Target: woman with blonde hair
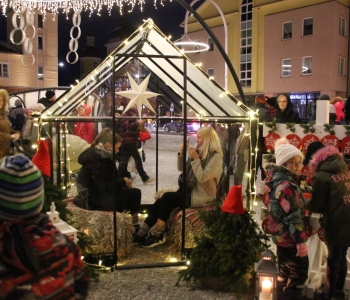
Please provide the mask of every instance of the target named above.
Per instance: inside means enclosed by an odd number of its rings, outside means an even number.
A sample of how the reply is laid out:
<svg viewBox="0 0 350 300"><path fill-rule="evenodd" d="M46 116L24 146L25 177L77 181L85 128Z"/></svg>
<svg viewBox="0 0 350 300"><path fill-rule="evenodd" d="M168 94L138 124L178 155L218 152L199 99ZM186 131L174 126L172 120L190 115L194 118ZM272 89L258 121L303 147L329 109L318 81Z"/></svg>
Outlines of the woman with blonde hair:
<svg viewBox="0 0 350 300"><path fill-rule="evenodd" d="M214 128L209 126L200 128L197 132L197 142L196 147L188 147L188 158L186 164L186 195L185 206L197 208L209 205L216 197L217 186L219 182L223 169L223 155L219 138ZM166 240L164 233L166 222L174 208L183 207L183 192L179 190L175 192L167 192L152 205L144 222L140 224L140 228L134 236L134 242L139 243L142 247L151 248L164 243ZM184 146L182 144L177 157L178 170L183 172Z"/></svg>
<svg viewBox="0 0 350 300"><path fill-rule="evenodd" d="M17 131L11 128L10 122L8 116L8 102L9 96L7 91L3 89L0 89L0 158L2 158L10 154L10 149L11 141L13 140L17 141L20 137L20 133Z"/></svg>
<svg viewBox="0 0 350 300"><path fill-rule="evenodd" d="M336 96L330 100L330 104L334 105L336 112L336 117L335 124L342 125L346 124L345 118L344 107L344 101L342 97Z"/></svg>

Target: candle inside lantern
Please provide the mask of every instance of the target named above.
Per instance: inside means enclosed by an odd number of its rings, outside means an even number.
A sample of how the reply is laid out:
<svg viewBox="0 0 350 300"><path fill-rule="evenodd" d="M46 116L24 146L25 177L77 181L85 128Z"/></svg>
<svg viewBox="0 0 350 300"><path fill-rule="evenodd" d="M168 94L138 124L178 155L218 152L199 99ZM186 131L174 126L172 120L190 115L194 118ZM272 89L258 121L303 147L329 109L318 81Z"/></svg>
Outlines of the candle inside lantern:
<svg viewBox="0 0 350 300"><path fill-rule="evenodd" d="M259 298L259 300L271 300L272 298L271 290L272 286L272 282L268 279L264 279L262 282L262 289Z"/></svg>

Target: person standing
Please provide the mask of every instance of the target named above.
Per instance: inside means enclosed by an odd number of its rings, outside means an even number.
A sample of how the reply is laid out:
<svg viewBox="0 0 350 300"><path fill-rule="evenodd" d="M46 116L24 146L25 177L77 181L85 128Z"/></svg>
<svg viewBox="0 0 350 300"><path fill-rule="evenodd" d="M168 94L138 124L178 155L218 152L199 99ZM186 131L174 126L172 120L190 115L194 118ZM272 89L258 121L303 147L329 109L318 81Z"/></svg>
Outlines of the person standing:
<svg viewBox="0 0 350 300"><path fill-rule="evenodd" d="M15 107L10 110L9 117L11 124L11 126L13 129L21 132L25 122L24 110L22 105L22 101L18 99L15 102Z"/></svg>
<svg viewBox="0 0 350 300"><path fill-rule="evenodd" d="M274 120L277 111L276 106L276 97L271 97L266 100L266 105L267 111L263 117L263 121L270 122Z"/></svg>
<svg viewBox="0 0 350 300"><path fill-rule="evenodd" d="M74 126L74 135L78 136L85 140L90 144L91 144L94 138L94 133L95 123L93 122L76 122ZM87 104L83 104L85 105L80 105L78 108L78 116L82 117L91 115L91 106Z"/></svg>
<svg viewBox="0 0 350 300"><path fill-rule="evenodd" d="M293 110L292 108L292 104L288 95L286 94L279 94L276 99L276 103L277 103L276 107L277 111L275 116L276 118L276 123L285 123L289 122L298 124L301 123L300 117L299 117L298 113Z"/></svg>
<svg viewBox="0 0 350 300"><path fill-rule="evenodd" d="M213 127L201 127L197 132L197 148L190 147L188 152L189 156L186 164L186 187L187 191L186 206L196 208L209 205L216 197L217 188L223 169L223 154L218 136ZM183 206L183 192L179 190L175 192L167 192L152 205L144 222L140 224L140 228L134 237L134 242L138 243L145 248L152 248L166 242L166 238L164 234L166 223L171 213L175 208ZM184 146L182 145L179 153L177 159L178 170L183 172Z"/></svg>
<svg viewBox="0 0 350 300"><path fill-rule="evenodd" d="M31 160L22 154L18 154L14 156L6 156L0 160L0 294L0 299L86 299L88 290L89 280L86 274L80 251L77 245L55 227L46 213L41 213L44 201L44 192L43 179L41 173Z"/></svg>
<svg viewBox="0 0 350 300"><path fill-rule="evenodd" d="M298 177L301 173L303 159L303 155L299 149L288 143L287 138L281 138L275 142L275 149L276 164L267 164L265 167L267 174L265 181L265 190L267 193L267 200L269 212L269 220L271 233L273 242L277 245L278 266L279 270L277 281L277 287L278 299L289 300L302 299L302 294L303 286L308 277L308 267L309 263L308 256L305 208L306 204L302 192L298 183Z"/></svg>
<svg viewBox="0 0 350 300"><path fill-rule="evenodd" d="M332 145L328 145L320 148L315 148L315 154L309 153L311 160L308 165L310 173L313 174L312 187L312 198L308 205L311 212L318 213L322 215L320 222L324 232L324 239L328 249L325 291L317 291L315 299L319 300L330 299L345 299L344 288L345 281L347 274L347 251L350 244L350 233L346 220L350 220L350 203L349 205L350 175L347 165L338 149Z"/></svg>
<svg viewBox="0 0 350 300"><path fill-rule="evenodd" d="M11 141L13 140L17 141L20 137L20 133L17 131L11 128L10 122L7 114L8 102L9 96L6 90L2 89L0 89L0 158L4 158L3 157L10 154L10 149Z"/></svg>
<svg viewBox="0 0 350 300"><path fill-rule="evenodd" d="M37 103L41 103L42 104L46 107L50 106L56 99L55 92L51 90L47 90L45 94L45 97L44 97L40 99L39 99Z"/></svg>
<svg viewBox="0 0 350 300"><path fill-rule="evenodd" d="M128 178L117 178L118 171L115 165L115 161L112 157L113 137L113 133L109 128L104 128L91 144L92 145L78 156L78 161L82 166L78 174L78 190L82 195L84 190L88 189L88 205L91 210L113 211L115 206L117 212L129 211L132 216L133 225L136 227L138 223L138 213L140 212L141 192L138 188L132 188L132 181ZM118 153L122 140L116 133L115 136L115 153ZM114 196L114 188L112 184L112 177L116 175L116 186L117 192Z"/></svg>
<svg viewBox="0 0 350 300"><path fill-rule="evenodd" d="M118 126L118 130L116 130L123 140L121 148L121 156L119 164L119 172L118 174L119 178L128 177L131 175L127 170L127 168L130 156L134 159L136 168L138 173L142 180L144 184L150 183L155 181L155 179L148 176L144 169L141 157L138 150L140 142L139 139L139 130L143 130L144 126L145 120L127 119L122 119L115 125ZM137 109L133 107L123 114L123 116L137 116Z"/></svg>

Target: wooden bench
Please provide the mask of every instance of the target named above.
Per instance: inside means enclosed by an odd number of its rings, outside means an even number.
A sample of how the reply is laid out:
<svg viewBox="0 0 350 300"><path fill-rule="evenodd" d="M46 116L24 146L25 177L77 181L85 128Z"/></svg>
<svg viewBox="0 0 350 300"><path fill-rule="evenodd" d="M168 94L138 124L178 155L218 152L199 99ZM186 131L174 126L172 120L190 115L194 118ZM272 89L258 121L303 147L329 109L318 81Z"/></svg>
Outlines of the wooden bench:
<svg viewBox="0 0 350 300"><path fill-rule="evenodd" d="M69 224L78 230L87 234L92 238L93 242L92 248L94 253L106 253L114 251L114 241L113 236L114 232L113 219L113 212L90 210L81 208L73 204L73 198L65 200L67 203L67 208L70 212L68 219ZM117 252L118 258L125 258L130 254L132 245L132 234L134 229L132 224L132 220L130 214L116 212L117 228Z"/></svg>

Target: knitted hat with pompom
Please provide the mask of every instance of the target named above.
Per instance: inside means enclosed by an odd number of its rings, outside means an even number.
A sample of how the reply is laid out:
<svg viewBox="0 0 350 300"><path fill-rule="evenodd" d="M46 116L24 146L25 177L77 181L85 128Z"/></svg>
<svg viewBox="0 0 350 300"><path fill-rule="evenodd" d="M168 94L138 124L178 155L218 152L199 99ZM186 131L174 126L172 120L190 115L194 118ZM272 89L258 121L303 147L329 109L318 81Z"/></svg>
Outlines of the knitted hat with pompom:
<svg viewBox="0 0 350 300"><path fill-rule="evenodd" d="M303 161L304 157L302 153L299 149L294 146L290 144L286 138L279 138L275 143L275 150L276 164L277 166L281 166L287 162L289 160L295 156L299 156Z"/></svg>

